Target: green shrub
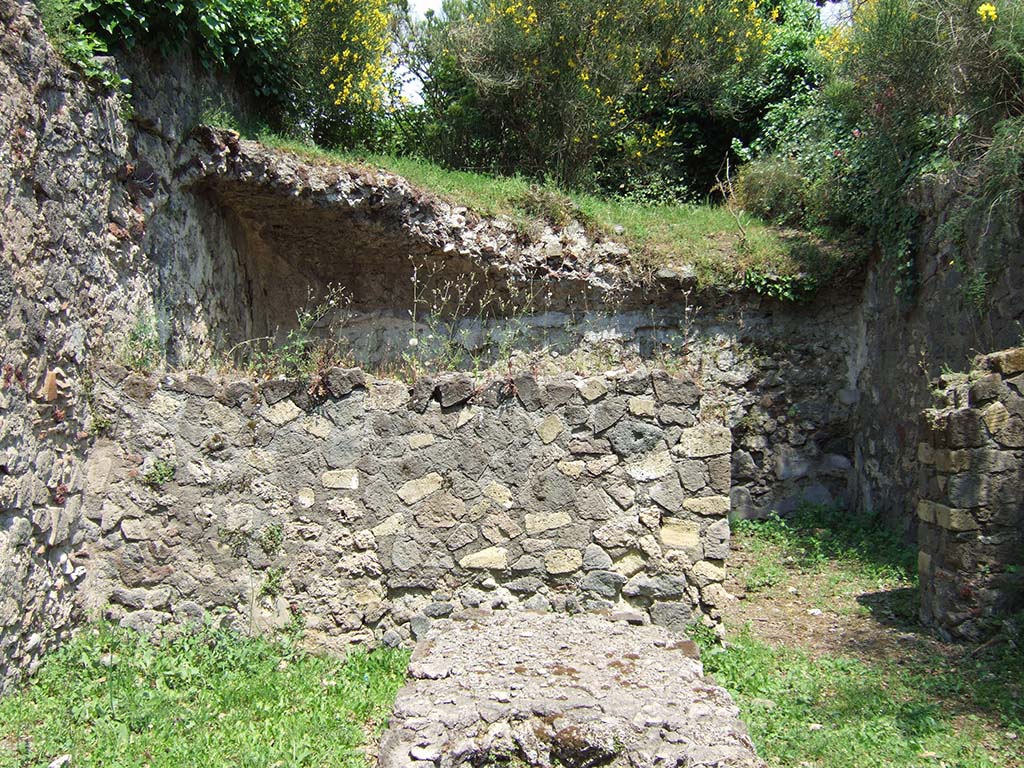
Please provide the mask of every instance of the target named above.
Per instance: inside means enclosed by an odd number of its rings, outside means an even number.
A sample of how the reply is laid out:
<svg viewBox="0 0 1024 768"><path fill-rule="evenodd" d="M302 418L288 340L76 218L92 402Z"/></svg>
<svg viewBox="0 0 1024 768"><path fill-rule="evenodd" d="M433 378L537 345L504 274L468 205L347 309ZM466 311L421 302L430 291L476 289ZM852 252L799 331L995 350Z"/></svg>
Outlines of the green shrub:
<svg viewBox="0 0 1024 768"><path fill-rule="evenodd" d="M388 0L302 0L302 23L298 25L289 53L294 65L291 83L294 107L288 124L293 133L306 136L322 146L348 146L373 142L378 125L390 112L399 87L392 52L392 12Z"/></svg>
<svg viewBox="0 0 1024 768"><path fill-rule="evenodd" d="M679 206L696 202L697 196L686 181L667 170L655 168L649 170L627 169L623 178L617 186L607 185L613 189L615 196L625 202L645 206Z"/></svg>
<svg viewBox="0 0 1024 768"><path fill-rule="evenodd" d="M734 185L735 200L744 210L769 221L790 225L802 224L805 219L805 198L807 183L796 162L791 159L771 157L754 161L741 168Z"/></svg>
<svg viewBox="0 0 1024 768"><path fill-rule="evenodd" d="M793 302L806 301L814 296L818 288L818 282L814 275L807 273L785 274L781 275L767 272L760 269L750 268L745 271L742 277L743 287L756 293L780 301Z"/></svg>
<svg viewBox="0 0 1024 768"><path fill-rule="evenodd" d="M615 190L629 174L641 179L653 171L677 177L680 165L702 153L705 135L697 126L701 116L710 116L724 84L755 68L776 28L771 5L763 0L726 0L714 3L691 0L628 0L614 4L599 0L536 4L470 0L445 4L445 17L432 17L415 28L408 50L409 68L424 80L423 147L432 158L456 167L483 167L499 173L551 178L566 188L592 184L599 177L606 188ZM721 158L710 154L700 160L716 165ZM732 105L722 104L721 115L735 111Z"/></svg>
<svg viewBox="0 0 1024 768"><path fill-rule="evenodd" d="M43 27L52 45L68 63L81 69L87 77L109 88L116 88L123 82L109 70L98 63L96 58L108 52L107 43L104 37L87 30L80 21L85 9L85 0L37 0Z"/></svg>
<svg viewBox="0 0 1024 768"><path fill-rule="evenodd" d="M198 2L154 0L39 0L46 30L63 55L91 75L107 76L93 58L109 50L147 48L166 56L185 49L194 51L206 68L229 72L240 87L255 97L262 117L274 125L302 132L328 144L353 141L367 131L355 129L382 110L390 92L390 15L384 0L203 0Z"/></svg>
<svg viewBox="0 0 1024 768"><path fill-rule="evenodd" d="M302 0L205 0L201 2L167 2L163 0L71 0L77 7L76 19L88 33L102 40L110 48L123 47L129 50L137 46L155 49L166 55L190 46L206 66L231 71L242 85L264 103L280 109L289 102L291 89L290 62L286 54L291 37L301 20Z"/></svg>
<svg viewBox="0 0 1024 768"><path fill-rule="evenodd" d="M960 175L960 205L949 217L939 233L940 238L955 243L950 264L964 275L965 299L979 311L986 309L988 289L1006 267L1005 250L1019 238L1020 216L1024 200L1024 117L1013 117L996 124L991 143L974 165L972 172Z"/></svg>
<svg viewBox="0 0 1024 768"><path fill-rule="evenodd" d="M910 202L923 176L959 167L958 184L967 205L958 220L961 237L974 229L972 248L999 252L1013 240L1013 224L1021 196L1021 148L1019 116L1024 110L1024 6L1019 3L999 4L995 14L960 0L875 0L857 5L852 24L835 26L816 44L828 77L820 88L779 101L767 110L761 139L749 148L762 162L747 172L746 202L768 212L785 187L776 173L761 186L765 166L794 164L806 181L801 201L807 225L863 234L873 240L896 280L898 290L907 294L915 289L914 255L921 215ZM975 275L1000 269L1000 255L973 268ZM987 219L993 226L976 226Z"/></svg>

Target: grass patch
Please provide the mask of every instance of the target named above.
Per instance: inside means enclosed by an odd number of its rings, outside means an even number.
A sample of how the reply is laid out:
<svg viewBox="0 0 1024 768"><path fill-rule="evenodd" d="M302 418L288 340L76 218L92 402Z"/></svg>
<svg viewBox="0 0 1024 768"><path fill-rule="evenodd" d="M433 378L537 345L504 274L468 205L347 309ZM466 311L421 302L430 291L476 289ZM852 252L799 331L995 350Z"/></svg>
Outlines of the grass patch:
<svg viewBox="0 0 1024 768"><path fill-rule="evenodd" d="M783 582L786 574L785 569L782 565L776 562L769 561L759 563L753 566L747 574L746 587L749 591L756 592L775 586Z"/></svg>
<svg viewBox="0 0 1024 768"><path fill-rule="evenodd" d="M478 173L450 170L417 158L331 151L262 132L258 137L263 145L318 162L335 162L384 169L406 178L410 183L457 205L464 206L483 216L507 216L527 233L541 220L560 226L575 218L589 230L622 241L630 247L635 268L644 275L665 266L690 267L702 288L746 289L780 299L799 300L808 298L838 275L859 269L859 261L841 248L802 232L781 230L741 211L737 217L725 207L712 205L646 205L562 190L550 185L538 186L521 177L496 177Z"/></svg>
<svg viewBox="0 0 1024 768"><path fill-rule="evenodd" d="M83 629L64 647L47 658L38 675L24 689L0 700L0 767L47 765L58 756L70 754L73 766L176 768L189 765L247 767L328 765L361 768L367 764L362 749L366 737L380 732L404 677L408 654L403 651L352 652L343 659L313 655L298 648L291 639L252 638L207 628L156 643L130 631L100 623Z"/></svg>
<svg viewBox="0 0 1024 768"><path fill-rule="evenodd" d="M703 658L706 670L734 696L761 755L772 766L815 766L821 768L864 768L880 766L986 768L1021 764L1006 755L1020 749L1020 742L1007 734L1020 735L1024 727L1024 706L1021 701L1024 659L1019 652L994 653L949 667L941 663L900 665L889 662L875 664L831 655L814 658L799 650L774 648L756 639L748 627L723 647L704 640Z"/></svg>
<svg viewBox="0 0 1024 768"><path fill-rule="evenodd" d="M917 593L915 552L876 520L831 507L806 506L790 517L734 523L738 580L750 592L740 604L743 621L733 623L726 645L719 645L710 632L696 632L706 670L734 696L761 756L773 767L860 768L883 766L898 768L1019 768L1024 765L1024 661L1020 636L979 651L933 639L916 625ZM826 617L808 617L809 604L825 610Z"/></svg>
<svg viewBox="0 0 1024 768"><path fill-rule="evenodd" d="M916 579L916 554L895 535L876 520L848 513L844 508L806 505L785 519L775 515L763 520L741 520L733 524L735 534L758 561L748 574L748 588L759 589L783 582L785 569L808 573L829 573L837 582L848 581L855 587L882 589L913 584Z"/></svg>

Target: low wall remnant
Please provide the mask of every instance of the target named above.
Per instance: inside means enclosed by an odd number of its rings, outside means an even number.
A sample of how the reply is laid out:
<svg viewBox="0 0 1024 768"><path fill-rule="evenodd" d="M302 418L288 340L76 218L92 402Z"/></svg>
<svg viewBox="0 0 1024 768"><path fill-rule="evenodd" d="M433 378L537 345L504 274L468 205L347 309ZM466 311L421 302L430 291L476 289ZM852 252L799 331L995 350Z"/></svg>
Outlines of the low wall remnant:
<svg viewBox="0 0 1024 768"><path fill-rule="evenodd" d="M552 614L471 611L439 622L416 647L409 668L409 681L397 696L394 713L379 747L381 768L458 768L477 765L650 767L655 766L717 766L721 768L763 768L730 694L704 675L696 644L657 627L633 627L592 615L569 618Z"/></svg>
<svg viewBox="0 0 1024 768"><path fill-rule="evenodd" d="M432 622L462 608L511 606L568 611L604 611L675 628L716 613L729 545L730 431L702 415L700 387L691 379L643 369L600 376L539 379L527 374L481 383L465 374L418 380L414 385L368 378L358 369L331 368L318 381L215 379L190 374L146 377L109 366L98 374L94 397L113 425L88 455L85 508L89 568L81 603L131 626L147 627L221 613L228 624L265 628L302 620L313 639L329 647L354 641L396 644L425 632Z"/></svg>

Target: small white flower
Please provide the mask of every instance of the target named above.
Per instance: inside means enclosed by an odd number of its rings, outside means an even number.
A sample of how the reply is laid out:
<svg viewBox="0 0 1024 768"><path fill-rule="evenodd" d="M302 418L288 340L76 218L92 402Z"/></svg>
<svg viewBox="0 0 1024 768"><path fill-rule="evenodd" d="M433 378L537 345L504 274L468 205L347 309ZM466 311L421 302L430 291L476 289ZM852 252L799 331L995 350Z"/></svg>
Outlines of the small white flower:
<svg viewBox="0 0 1024 768"><path fill-rule="evenodd" d="M418 344L418 339L414 337L410 338L408 343L410 347L416 347Z"/></svg>

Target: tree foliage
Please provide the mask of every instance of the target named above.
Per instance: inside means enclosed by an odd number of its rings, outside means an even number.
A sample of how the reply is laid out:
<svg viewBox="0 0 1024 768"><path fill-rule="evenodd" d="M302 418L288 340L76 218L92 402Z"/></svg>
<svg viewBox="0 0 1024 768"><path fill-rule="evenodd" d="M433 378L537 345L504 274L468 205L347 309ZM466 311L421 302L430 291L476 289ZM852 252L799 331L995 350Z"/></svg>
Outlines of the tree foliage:
<svg viewBox="0 0 1024 768"><path fill-rule="evenodd" d="M101 72L90 64L96 53L143 48L167 55L185 50L193 51L207 68L228 71L261 108L264 118L279 126L329 144L355 143L372 132L374 119L388 106L391 91L392 13L385 0L87 0L39 0L49 34L66 55L92 75Z"/></svg>
<svg viewBox="0 0 1024 768"><path fill-rule="evenodd" d="M396 86L393 41L393 15L387 0L305 0L292 49L294 53L294 111L292 117L292 129L305 134L319 144L329 146L350 146L367 140L374 135L376 123L391 109Z"/></svg>
<svg viewBox="0 0 1024 768"><path fill-rule="evenodd" d="M530 177L650 203L681 202L730 189L747 210L789 225L855 233L872 239L898 272L909 274L918 215L909 201L922 175L957 168L971 202L963 219L980 218L987 230L1011 233L1024 184L1024 4L1002 0L853 0L847 19L825 29L819 18L821 0L445 0L441 13L414 20L405 0L39 0L52 37L90 74L105 77L92 56L109 48L143 46L167 52L189 45L207 66L228 70L252 91L277 127L327 146L364 146L423 157L448 167ZM402 73L416 81L420 98L405 104L398 93ZM734 184L721 184L723 171L748 163Z"/></svg>
<svg viewBox="0 0 1024 768"><path fill-rule="evenodd" d="M233 70L256 97L279 106L287 104L291 95L290 67L286 56L282 56L298 23L302 0L198 0L194 2L157 0L67 0L75 20L110 49L144 46L166 54L191 46L206 66Z"/></svg>
<svg viewBox="0 0 1024 768"><path fill-rule="evenodd" d="M689 143L695 113L722 120L735 120L744 107L740 93L724 99L730 83L751 78L780 30L780 6L759 0L728 0L714 3L695 0L546 0L470 0L445 4L443 17L429 19L416 31L410 68L422 79L424 96L423 145L434 158L450 165L468 165L504 173L520 172L532 176L549 176L568 186L659 170L671 173L692 148Z"/></svg>
<svg viewBox="0 0 1024 768"><path fill-rule="evenodd" d="M956 175L969 211L960 219L981 218L1005 224L1019 205L1024 183L1020 173L1024 130L1024 8L1018 3L978 3L961 0L866 0L856 4L851 20L823 33L816 44L824 69L822 85L792 103L778 102L767 110L764 135L753 153L756 159L738 185L745 205L758 213L769 213L783 196L777 184L785 183L792 206L777 217L869 236L900 277L903 290L913 290L913 249L920 216L910 201L923 175L941 173ZM989 241L999 241L998 228L1009 236L1010 227L984 225ZM782 162L791 171L785 176L772 173ZM803 178L794 188L793 171Z"/></svg>

